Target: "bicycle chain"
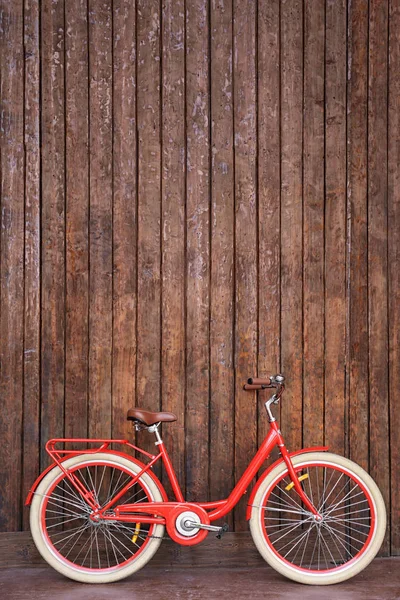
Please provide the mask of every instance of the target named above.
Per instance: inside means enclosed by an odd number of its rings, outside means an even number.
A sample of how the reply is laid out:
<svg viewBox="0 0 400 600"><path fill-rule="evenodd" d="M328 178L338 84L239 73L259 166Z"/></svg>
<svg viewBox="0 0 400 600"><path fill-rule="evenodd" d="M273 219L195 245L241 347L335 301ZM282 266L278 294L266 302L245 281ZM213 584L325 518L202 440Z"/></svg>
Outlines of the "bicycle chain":
<svg viewBox="0 0 400 600"><path fill-rule="evenodd" d="M150 535L146 537L149 537L147 538L158 539L162 539L160 540L166 539L170 539L170 537L168 536L160 536Z"/></svg>

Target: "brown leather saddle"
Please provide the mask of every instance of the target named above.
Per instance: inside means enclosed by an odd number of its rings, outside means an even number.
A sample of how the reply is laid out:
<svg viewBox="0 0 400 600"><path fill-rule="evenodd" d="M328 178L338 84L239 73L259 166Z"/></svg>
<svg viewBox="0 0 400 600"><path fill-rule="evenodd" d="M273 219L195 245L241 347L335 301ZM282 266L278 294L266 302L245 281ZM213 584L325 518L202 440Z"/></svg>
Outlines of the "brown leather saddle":
<svg viewBox="0 0 400 600"><path fill-rule="evenodd" d="M153 412L140 408L134 408L127 411L127 420L137 421L147 426L150 426L156 423L161 422L173 422L177 420L177 418L175 414L168 412Z"/></svg>

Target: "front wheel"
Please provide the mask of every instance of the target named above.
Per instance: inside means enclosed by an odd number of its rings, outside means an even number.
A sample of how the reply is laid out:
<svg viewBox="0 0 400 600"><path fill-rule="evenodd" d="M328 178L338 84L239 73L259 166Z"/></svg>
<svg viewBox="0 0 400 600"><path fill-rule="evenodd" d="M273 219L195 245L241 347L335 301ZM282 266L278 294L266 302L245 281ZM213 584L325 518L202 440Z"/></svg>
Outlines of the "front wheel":
<svg viewBox="0 0 400 600"><path fill-rule="evenodd" d="M263 480L254 498L251 514L250 528L253 539L263 558L276 570L290 579L304 584L327 585L341 582L355 576L370 563L380 549L386 531L386 512L382 495L372 478L359 466L346 458L330 453L314 452L293 457L292 462L303 489L322 517L319 521L306 509L294 488L284 462L276 466Z"/></svg>

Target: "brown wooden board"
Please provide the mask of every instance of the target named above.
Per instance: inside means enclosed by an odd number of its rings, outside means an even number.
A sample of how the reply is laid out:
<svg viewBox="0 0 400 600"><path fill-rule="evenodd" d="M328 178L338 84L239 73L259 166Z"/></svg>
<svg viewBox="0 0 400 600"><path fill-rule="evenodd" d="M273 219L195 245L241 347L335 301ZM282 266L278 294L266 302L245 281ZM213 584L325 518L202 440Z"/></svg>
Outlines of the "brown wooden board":
<svg viewBox="0 0 400 600"><path fill-rule="evenodd" d="M324 60L325 50L325 0L307 0L304 4L304 55L303 162L303 399L303 446L322 445L324 430L324 287L324 168L325 134L324 112L325 68Z"/></svg>
<svg viewBox="0 0 400 600"><path fill-rule="evenodd" d="M162 86L161 90L162 100L162 227L161 241L162 253L162 291L161 324L162 347L161 396L162 409L176 414L178 421L173 425L166 424L163 428L163 438L168 449L181 486L185 488L185 292L185 184L186 160L185 121L183 117L185 111L185 3L181 0L173 3L163 1L162 12ZM167 493L171 495L171 490L167 483Z"/></svg>
<svg viewBox="0 0 400 600"><path fill-rule="evenodd" d="M89 436L107 437L111 435L111 399L112 315L112 227L113 221L112 198L112 20L111 1L90 0L88 17L89 29L89 102L90 120L89 135L90 157L89 254L89 413Z"/></svg>
<svg viewBox="0 0 400 600"><path fill-rule="evenodd" d="M64 436L64 413L65 317L65 136L64 43L65 39L64 16L64 2L60 1L56 3L44 0L41 4L41 141L42 147L41 178L41 214L42 218L41 241L41 380L41 468L47 466L49 458L44 449L44 443L51 438Z"/></svg>
<svg viewBox="0 0 400 600"><path fill-rule="evenodd" d="M258 370L260 376L274 374L280 372L280 237L281 233L280 224L280 0L260 3L258 9L258 85L257 89L258 113L258 250L259 257L258 276ZM258 443L260 444L268 431L269 427L264 407L261 401L268 399L268 393L259 394L258 415Z"/></svg>
<svg viewBox="0 0 400 600"><path fill-rule="evenodd" d="M66 138L66 324L65 373L65 436L70 437L86 437L88 433L88 324L89 278L88 218L89 210L89 125L88 102L89 95L88 78L88 37L87 2L82 0L74 0L67 3L65 12L66 26L69 33L66 37L66 89L65 94Z"/></svg>
<svg viewBox="0 0 400 600"><path fill-rule="evenodd" d="M234 367L233 362L234 318L234 243L234 187L233 134L233 84L232 61L233 48L232 29L232 3L217 2L210 7L211 45L211 158L212 162L211 183L211 265L210 360L211 391L210 402L210 454L212 463L216 468L210 468L210 488L212 492L211 499L220 499L228 496L233 487L234 412ZM230 515L228 525L234 524Z"/></svg>
<svg viewBox="0 0 400 600"><path fill-rule="evenodd" d="M302 395L303 383L302 364L303 360L302 351L302 320L303 316L302 297L302 221L303 217L302 200L302 191L303 89L303 22L302 1L291 2L284 0L281 4L281 367L284 374L288 377L287 388L281 407L282 430L289 450L300 447L302 439Z"/></svg>
<svg viewBox="0 0 400 600"><path fill-rule="evenodd" d="M136 254L137 238L137 166L136 91L136 3L129 0L113 0L113 98L117 100L113 104L113 334L112 357L112 432L114 437L131 439L133 435L132 425L126 421L127 410L135 406L136 354L136 320L137 298L136 294L137 272Z"/></svg>
<svg viewBox="0 0 400 600"><path fill-rule="evenodd" d="M161 257L160 253L161 193L160 77L160 5L158 1L139 0L138 5L137 40L137 116L138 138L138 221L137 258L138 280L137 293L138 297L137 318L137 364L136 397L137 405L156 412L160 407L160 380L161 322ZM146 433L139 436L139 441L147 449L153 451L154 445L152 437Z"/></svg>
<svg viewBox="0 0 400 600"><path fill-rule="evenodd" d="M187 499L192 500L207 500L209 493L209 382L210 377L209 354L210 267L210 145L209 30L209 4L207 0L194 0L186 5L186 141L187 145L186 206L186 298L187 305L186 324L186 418L185 426L186 438L186 477Z"/></svg>
<svg viewBox="0 0 400 600"><path fill-rule="evenodd" d="M349 31L348 66L352 77L348 85L347 123L348 149L347 186L348 199L347 216L349 224L348 240L349 256L349 332L349 433L350 457L364 467L368 469L368 454L369 448L368 431L368 301L367 246L367 91L368 55L366 49L368 42L368 3L357 0L353 3L348 22Z"/></svg>
<svg viewBox="0 0 400 600"><path fill-rule="evenodd" d="M324 380L325 412L325 443L329 445L332 451L342 454L346 452L346 321L346 88L346 26L347 20L346 1L329 0L326 5L325 45L325 219L324 223L325 243L325 311L324 315L325 327L325 376Z"/></svg>
<svg viewBox="0 0 400 600"><path fill-rule="evenodd" d="M22 457L23 465L22 502L39 472L40 394L40 59L39 4L34 0L26 0L24 6L24 33L25 55L24 84L25 88L24 101L25 184L25 208L24 305L25 316L24 323L24 392ZM23 510L23 529L28 528L28 512Z"/></svg>
<svg viewBox="0 0 400 600"><path fill-rule="evenodd" d="M369 354L369 416L370 438L369 463L370 473L382 491L386 506L389 506L390 499L389 466L389 403L388 336L388 244L387 163L388 69L387 55L388 47L388 1L372 1L370 5L369 18L368 115L368 290ZM390 538L388 530L381 551L384 556L389 554Z"/></svg>
<svg viewBox="0 0 400 600"><path fill-rule="evenodd" d="M243 391L243 385L249 377L256 376L257 366L258 321L257 244L258 216L257 193L257 145L256 66L256 19L257 15L255 3L234 2L233 28L234 40L233 77L234 81L235 191L235 407L235 483L239 480L257 447L257 393ZM245 519L245 503L242 499L235 511L235 528L239 531L247 529L248 525Z"/></svg>
<svg viewBox="0 0 400 600"><path fill-rule="evenodd" d="M23 92L24 87L23 68L23 2L1 2L1 34L0 66L1 70L0 91L1 124L0 137L0 175L1 211L0 260L0 363L1 367L0 388L1 413L0 430L3 448L0 470L0 525L2 529L18 529L21 525L20 501L21 497L21 416L23 404L23 367L24 299L23 295L24 283L24 111Z"/></svg>
<svg viewBox="0 0 400 600"><path fill-rule="evenodd" d="M388 120L388 272L389 279L388 284L389 381L390 415L390 479L391 501L388 507L390 511L391 543L391 554L396 555L400 554L400 435L400 415L398 399L398 391L400 387L400 145L399 141L400 115L399 107L400 89L400 40L398 34L400 23L400 2L390 2L389 25L389 92L388 105L389 109Z"/></svg>

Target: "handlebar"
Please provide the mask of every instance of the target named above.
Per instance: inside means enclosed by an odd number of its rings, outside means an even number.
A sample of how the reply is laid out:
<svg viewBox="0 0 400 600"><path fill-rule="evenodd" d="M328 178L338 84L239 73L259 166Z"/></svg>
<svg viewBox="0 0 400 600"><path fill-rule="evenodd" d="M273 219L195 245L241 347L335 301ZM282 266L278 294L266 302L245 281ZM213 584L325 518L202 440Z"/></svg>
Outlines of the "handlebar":
<svg viewBox="0 0 400 600"><path fill-rule="evenodd" d="M283 385L285 378L282 374L277 374L266 378L249 378L247 384L243 385L243 389L247 391L260 390L279 387Z"/></svg>

